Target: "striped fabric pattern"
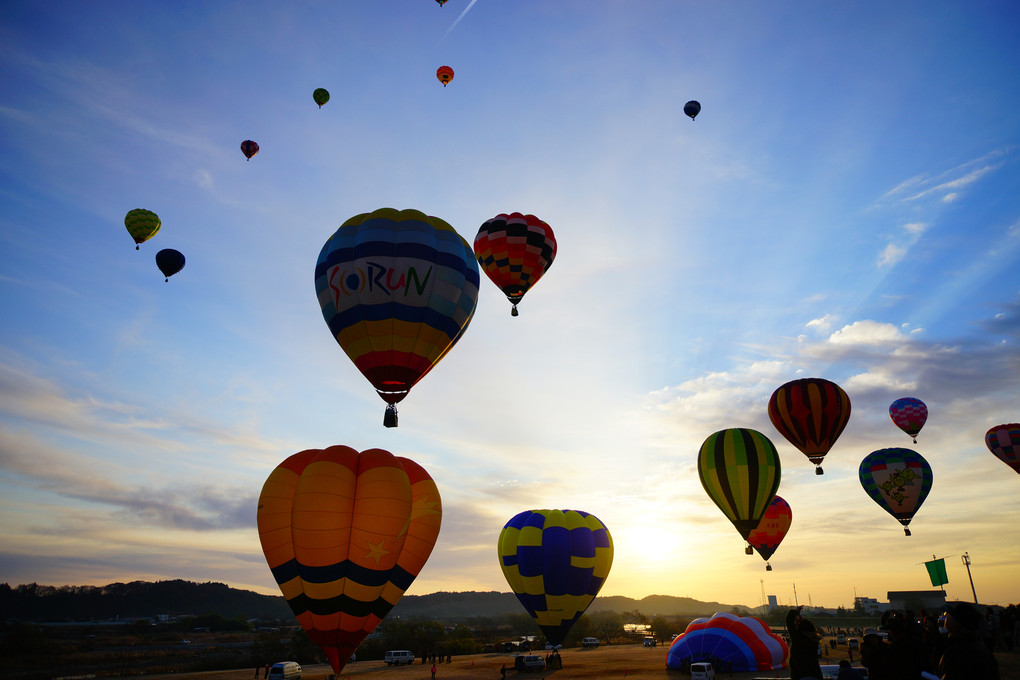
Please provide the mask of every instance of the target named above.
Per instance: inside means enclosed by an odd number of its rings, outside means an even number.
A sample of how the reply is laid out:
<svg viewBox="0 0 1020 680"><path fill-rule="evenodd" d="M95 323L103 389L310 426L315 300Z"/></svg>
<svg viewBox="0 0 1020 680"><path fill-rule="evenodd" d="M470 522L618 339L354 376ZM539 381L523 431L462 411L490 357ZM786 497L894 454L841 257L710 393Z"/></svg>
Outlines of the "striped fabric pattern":
<svg viewBox="0 0 1020 680"><path fill-rule="evenodd" d="M321 450L307 450L292 455L273 470L262 489L257 514L259 534L267 562L287 602L312 642L322 646L337 674L363 640L391 610L422 569L431 552L441 527L442 507L437 486L425 470L409 459L396 457L381 448L359 452L347 446L334 446Z"/></svg>
<svg viewBox="0 0 1020 680"><path fill-rule="evenodd" d="M769 418L778 431L792 444L809 458L816 466L820 464L848 423L851 412L850 399L844 390L831 381L820 378L808 378L791 381L781 386L771 395L768 407Z"/></svg>
<svg viewBox="0 0 1020 680"><path fill-rule="evenodd" d="M477 305L479 274L471 247L447 222L417 211L385 208L349 218L324 244L315 267L315 288L325 322L341 347L387 403L396 404L453 346L469 325Z"/></svg>
<svg viewBox="0 0 1020 680"><path fill-rule="evenodd" d="M744 428L731 428L719 431L709 436L701 447L698 460L699 476L703 487L711 499L732 523L744 539L757 527L777 492L781 477L781 464L776 448L766 436L756 430Z"/></svg>

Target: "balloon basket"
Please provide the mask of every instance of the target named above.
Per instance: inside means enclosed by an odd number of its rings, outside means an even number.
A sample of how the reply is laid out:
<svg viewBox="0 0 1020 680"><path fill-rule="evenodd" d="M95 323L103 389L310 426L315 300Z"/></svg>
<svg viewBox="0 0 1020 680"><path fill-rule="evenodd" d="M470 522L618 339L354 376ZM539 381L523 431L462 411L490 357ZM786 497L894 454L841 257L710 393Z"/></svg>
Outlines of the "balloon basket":
<svg viewBox="0 0 1020 680"><path fill-rule="evenodd" d="M816 475L820 475L824 474L823 469L819 466L817 467L816 468L815 473Z"/></svg>
<svg viewBox="0 0 1020 680"><path fill-rule="evenodd" d="M910 536L912 535L909 529L910 528L904 527L905 536Z"/></svg>
<svg viewBox="0 0 1020 680"><path fill-rule="evenodd" d="M386 408L383 423L386 428L393 428L398 426L398 419L397 410L394 404L389 404Z"/></svg>
<svg viewBox="0 0 1020 680"><path fill-rule="evenodd" d="M767 563L766 566L766 571L772 571L772 569L771 565Z"/></svg>
<svg viewBox="0 0 1020 680"><path fill-rule="evenodd" d="M515 317L518 316L518 310L516 305L513 305L511 312L511 316Z"/></svg>
<svg viewBox="0 0 1020 680"><path fill-rule="evenodd" d="M754 553L753 547L749 544L748 543L745 547L745 554L748 555L753 555Z"/></svg>

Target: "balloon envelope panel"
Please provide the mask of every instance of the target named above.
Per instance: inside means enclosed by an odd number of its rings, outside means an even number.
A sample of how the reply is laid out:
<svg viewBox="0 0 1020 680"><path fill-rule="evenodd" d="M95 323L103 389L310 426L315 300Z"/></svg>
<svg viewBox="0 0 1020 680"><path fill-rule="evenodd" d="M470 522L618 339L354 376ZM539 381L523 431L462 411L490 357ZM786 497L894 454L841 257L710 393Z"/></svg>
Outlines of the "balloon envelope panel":
<svg viewBox="0 0 1020 680"><path fill-rule="evenodd" d="M180 271L184 268L186 260L185 256L177 250L171 249L163 249L156 253L155 259L157 266L167 279Z"/></svg>
<svg viewBox="0 0 1020 680"><path fill-rule="evenodd" d="M745 428L731 428L711 434L703 444L699 452L698 466L700 480L707 494L733 524L744 539L757 527L778 489L781 477L780 459L772 442L760 432Z"/></svg>
<svg viewBox="0 0 1020 680"><path fill-rule="evenodd" d="M729 613L716 613L710 619L700 618L690 623L685 631L674 640L667 653L667 668L680 669L685 662L712 661L721 662L725 666L728 662L734 672L764 671L783 668L788 656L788 647L781 637L773 633L766 624L754 617L738 617Z"/></svg>
<svg viewBox="0 0 1020 680"><path fill-rule="evenodd" d="M819 378L809 378L791 381L779 387L771 396L768 408L770 420L780 433L815 464L820 464L847 424L851 413L851 402L845 391L833 382Z"/></svg>
<svg viewBox="0 0 1020 680"><path fill-rule="evenodd" d="M781 497L776 495L770 504L758 526L749 535L747 540L763 559L768 560L775 552L790 528L792 521L792 511L788 503Z"/></svg>
<svg viewBox="0 0 1020 680"><path fill-rule="evenodd" d="M859 467L859 477L862 487L875 502L892 515L904 526L907 526L930 492L933 480L932 469L926 460L917 452L903 448L888 448L873 452L864 458Z"/></svg>
<svg viewBox="0 0 1020 680"><path fill-rule="evenodd" d="M424 469L409 459L396 457L380 448L358 452L347 446L335 446L322 450L306 450L290 456L270 474L260 496L257 517L260 538L268 564L286 600L312 642L321 645L337 674L359 645L393 607L423 567L439 533L442 511L438 488Z"/></svg>
<svg viewBox="0 0 1020 680"><path fill-rule="evenodd" d="M388 403L397 403L440 360L467 328L477 305L479 274L473 252L465 240L446 222L417 211L384 208L348 219L324 244L315 267L315 287L322 313L331 333L360 371Z"/></svg>
<svg viewBox="0 0 1020 680"><path fill-rule="evenodd" d="M551 227L537 217L514 212L509 214L500 214L482 224L474 239L474 252L483 271L506 296L512 304L517 304L528 290L541 278L551 265L555 257L557 244Z"/></svg>
<svg viewBox="0 0 1020 680"><path fill-rule="evenodd" d="M133 209L126 214L124 221L126 229L137 245L140 244L156 235L160 229L161 225L161 220L154 212L144 209Z"/></svg>
<svg viewBox="0 0 1020 680"><path fill-rule="evenodd" d="M889 410L890 417L894 424L907 434L913 437L917 435L925 424L928 414L927 405L919 399L911 397L905 397L896 400L890 405Z"/></svg>
<svg viewBox="0 0 1020 680"><path fill-rule="evenodd" d="M542 510L523 511L507 522L500 534L498 550L501 569L519 600L544 633L549 644L561 644L574 623L581 617L601 588L610 571L613 557L613 545L609 530L593 515L580 510Z"/></svg>
<svg viewBox="0 0 1020 680"><path fill-rule="evenodd" d="M989 429L985 437L985 444L993 454L1008 465L1015 471L1020 473L1020 423L1010 423L995 426Z"/></svg>

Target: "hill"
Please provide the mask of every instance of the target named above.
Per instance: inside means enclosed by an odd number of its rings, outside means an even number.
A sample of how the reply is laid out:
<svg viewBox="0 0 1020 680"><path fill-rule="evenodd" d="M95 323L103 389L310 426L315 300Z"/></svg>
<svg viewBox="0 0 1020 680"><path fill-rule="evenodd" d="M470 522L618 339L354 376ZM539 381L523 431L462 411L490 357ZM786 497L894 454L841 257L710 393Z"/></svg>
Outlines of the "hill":
<svg viewBox="0 0 1020 680"><path fill-rule="evenodd" d="M30 584L13 587L0 583L0 609L8 620L39 621L78 621L150 618L169 616L217 614L227 619L290 619L292 615L282 596L271 596L233 588L221 583L197 583L180 580L172 581L115 583L104 586L46 586ZM389 616L410 619L429 619L453 622L477 618L499 618L525 613L513 592L470 592L439 592L426 595L410 595L402 597ZM638 600L621 596L597 597L588 611L639 612L649 617L659 615L710 615L717 611L729 611L733 606L715 602L704 602L685 597L654 595Z"/></svg>

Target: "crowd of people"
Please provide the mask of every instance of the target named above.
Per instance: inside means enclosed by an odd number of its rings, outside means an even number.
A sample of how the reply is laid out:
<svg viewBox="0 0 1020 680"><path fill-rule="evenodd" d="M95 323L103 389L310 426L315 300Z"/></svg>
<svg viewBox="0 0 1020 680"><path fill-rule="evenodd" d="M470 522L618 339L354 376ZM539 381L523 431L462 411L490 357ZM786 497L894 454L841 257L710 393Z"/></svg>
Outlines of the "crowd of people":
<svg viewBox="0 0 1020 680"><path fill-rule="evenodd" d="M863 628L860 649L861 664L868 669L869 680L1000 680L999 669L993 651L1011 651L1019 642L1020 629L1017 619L1018 608L1015 604L998 611L961 602L935 613L889 610L882 615L880 628ZM822 680L822 674L818 658L821 638L813 623L801 615L802 606L788 611L786 621L790 645L790 676L792 680ZM840 663L838 680L857 680L861 675L845 660Z"/></svg>

